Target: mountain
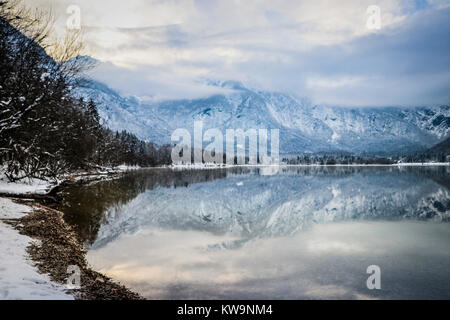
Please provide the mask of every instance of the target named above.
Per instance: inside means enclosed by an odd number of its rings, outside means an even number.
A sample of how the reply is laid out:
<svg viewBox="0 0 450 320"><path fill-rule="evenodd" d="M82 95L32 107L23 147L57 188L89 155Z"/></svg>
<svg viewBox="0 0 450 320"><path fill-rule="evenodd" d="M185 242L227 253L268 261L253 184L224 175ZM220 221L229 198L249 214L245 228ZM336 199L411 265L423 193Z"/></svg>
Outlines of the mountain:
<svg viewBox="0 0 450 320"><path fill-rule="evenodd" d="M450 137L450 107L446 105L440 106L411 108L399 107L354 108L313 105L306 99L283 93L263 91L247 87L237 81L209 81L208 84L230 90L228 94L216 94L205 98L151 102L146 102L136 97L126 97L99 82L85 80L76 92L76 96L94 100L97 103L100 115L105 125L114 130L126 130L136 134L139 138L161 144L169 143L172 132L178 128L185 128L192 133L194 121L203 120L205 130L211 128L219 128L225 135L225 130L241 128L245 130L252 128L280 129L280 153L285 154L331 151L383 154L424 150Z"/></svg>
<svg viewBox="0 0 450 320"><path fill-rule="evenodd" d="M450 155L450 138L447 138L447 139L437 144L431 148L426 151L425 153L430 154L437 154L442 153L448 155Z"/></svg>

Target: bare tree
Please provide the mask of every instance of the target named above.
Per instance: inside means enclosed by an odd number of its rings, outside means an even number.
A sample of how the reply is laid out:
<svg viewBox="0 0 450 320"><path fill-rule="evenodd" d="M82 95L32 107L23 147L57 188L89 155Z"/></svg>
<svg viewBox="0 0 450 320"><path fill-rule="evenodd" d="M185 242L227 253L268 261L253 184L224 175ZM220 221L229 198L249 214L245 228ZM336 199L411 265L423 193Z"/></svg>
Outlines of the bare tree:
<svg viewBox="0 0 450 320"><path fill-rule="evenodd" d="M164 146L158 149L154 145L141 141L135 136L127 132L115 133L101 126L99 116L94 102L74 98L71 91L78 83L87 67L91 66L90 60L80 56L83 49L82 33L78 31L68 31L64 37L59 39L52 35L54 19L51 11L27 8L18 0L0 0L0 165L6 165L6 174L11 181L34 177L56 177L62 173L80 169L84 170L100 165L137 164L146 166L158 163L170 163L170 146Z"/></svg>

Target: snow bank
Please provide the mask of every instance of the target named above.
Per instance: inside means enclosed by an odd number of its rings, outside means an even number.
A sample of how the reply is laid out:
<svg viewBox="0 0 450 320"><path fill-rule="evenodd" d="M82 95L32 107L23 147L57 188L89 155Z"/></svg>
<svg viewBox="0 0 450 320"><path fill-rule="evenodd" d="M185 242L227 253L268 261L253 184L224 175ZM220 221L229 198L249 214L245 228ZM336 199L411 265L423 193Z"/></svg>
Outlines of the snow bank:
<svg viewBox="0 0 450 320"><path fill-rule="evenodd" d="M43 180L37 179L25 179L20 181L14 182L9 182L5 175L0 171L0 193L23 194L30 193L41 194L45 194L49 190L51 186L51 182Z"/></svg>
<svg viewBox="0 0 450 320"><path fill-rule="evenodd" d="M23 205L17 204L6 198L0 198L0 219L16 219L20 218L24 216L29 212L31 211L30 207Z"/></svg>
<svg viewBox="0 0 450 320"><path fill-rule="evenodd" d="M36 269L26 253L26 249L33 240L26 236L20 234L14 229L0 220L0 300L27 299L37 300L58 299L73 299L73 297L65 293L65 287L52 282L47 275L41 274ZM0 219L16 219L28 213L31 209L27 206L16 204L9 199L4 198L0 198Z"/></svg>
<svg viewBox="0 0 450 320"><path fill-rule="evenodd" d="M116 167L113 168L116 169L120 171L126 171L137 170L141 169L141 167L137 165L133 166L128 165L124 164L120 165Z"/></svg>

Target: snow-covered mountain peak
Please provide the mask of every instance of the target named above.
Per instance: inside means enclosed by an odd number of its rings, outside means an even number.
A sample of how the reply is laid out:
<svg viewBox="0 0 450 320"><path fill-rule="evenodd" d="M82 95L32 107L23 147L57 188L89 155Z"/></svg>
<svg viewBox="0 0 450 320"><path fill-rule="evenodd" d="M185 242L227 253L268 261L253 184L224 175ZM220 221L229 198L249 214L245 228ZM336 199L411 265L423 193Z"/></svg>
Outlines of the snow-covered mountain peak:
<svg viewBox="0 0 450 320"><path fill-rule="evenodd" d="M291 154L308 152L341 151L356 153L393 153L424 149L444 140L450 136L450 106L407 108L396 107L376 108L349 108L329 106L313 105L307 98L289 94L253 89L238 81L205 80L205 84L229 90L222 93L217 93L205 98L193 99L157 101L124 96L97 81L85 81L76 95L95 100L99 108L99 112L105 124L114 130L125 130L135 133L139 138L161 144L169 143L172 132L179 127L193 130L194 121L203 120L205 129L218 128L224 132L229 128L241 128L245 130L255 128L280 129L280 152Z"/></svg>

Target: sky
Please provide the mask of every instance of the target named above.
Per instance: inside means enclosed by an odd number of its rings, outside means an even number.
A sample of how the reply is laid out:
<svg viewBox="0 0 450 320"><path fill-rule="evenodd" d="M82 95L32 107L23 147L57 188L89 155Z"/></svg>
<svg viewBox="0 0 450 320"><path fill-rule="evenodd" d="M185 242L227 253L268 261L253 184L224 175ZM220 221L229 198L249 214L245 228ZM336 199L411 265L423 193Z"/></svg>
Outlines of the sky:
<svg viewBox="0 0 450 320"><path fill-rule="evenodd" d="M78 6L88 54L102 62L92 73L92 77L127 95L134 95L147 99L175 99L203 97L215 93L220 89L205 85L205 80L238 80L251 87L265 90L285 92L310 99L313 103L344 106L418 106L450 103L450 0L276 0L25 0L26 5L52 8L57 18L56 33L67 32L67 20L74 16L66 11L70 5ZM380 10L380 29L372 28L374 12L367 9L375 4Z"/></svg>

